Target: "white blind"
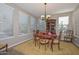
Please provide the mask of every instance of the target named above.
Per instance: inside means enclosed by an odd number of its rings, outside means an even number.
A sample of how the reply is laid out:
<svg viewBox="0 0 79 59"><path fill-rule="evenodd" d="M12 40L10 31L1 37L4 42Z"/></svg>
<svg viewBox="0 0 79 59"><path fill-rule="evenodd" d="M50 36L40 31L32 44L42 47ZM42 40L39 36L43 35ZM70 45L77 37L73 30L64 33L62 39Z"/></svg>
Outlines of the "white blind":
<svg viewBox="0 0 79 59"><path fill-rule="evenodd" d="M19 21L20 29L20 33L28 33L28 22L29 18L28 20L28 15L23 12L19 11Z"/></svg>
<svg viewBox="0 0 79 59"><path fill-rule="evenodd" d="M0 37L11 36L13 35L13 25L12 21L13 11L15 9L5 4L0 4Z"/></svg>

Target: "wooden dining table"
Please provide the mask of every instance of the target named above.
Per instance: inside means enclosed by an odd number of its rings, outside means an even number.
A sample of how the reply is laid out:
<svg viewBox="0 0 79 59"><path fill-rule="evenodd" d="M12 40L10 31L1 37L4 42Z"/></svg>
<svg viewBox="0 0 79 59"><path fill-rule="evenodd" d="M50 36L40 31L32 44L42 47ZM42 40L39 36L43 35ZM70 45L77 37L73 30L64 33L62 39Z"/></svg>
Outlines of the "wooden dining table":
<svg viewBox="0 0 79 59"><path fill-rule="evenodd" d="M52 38L56 38L57 35L55 34L50 33L52 34L50 34L46 32L40 32L36 35L41 38L46 39L52 40Z"/></svg>
<svg viewBox="0 0 79 59"><path fill-rule="evenodd" d="M50 46L52 50L52 44L53 40L58 36L55 34L50 33L50 36L49 33L45 32L40 32L36 35L41 39L46 39L50 41Z"/></svg>

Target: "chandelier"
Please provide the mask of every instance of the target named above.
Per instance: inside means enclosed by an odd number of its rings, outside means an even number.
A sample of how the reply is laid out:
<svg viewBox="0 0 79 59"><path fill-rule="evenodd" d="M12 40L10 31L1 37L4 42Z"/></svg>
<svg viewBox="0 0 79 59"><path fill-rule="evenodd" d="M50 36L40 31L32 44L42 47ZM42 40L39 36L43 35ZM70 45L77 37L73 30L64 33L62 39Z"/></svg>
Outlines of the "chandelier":
<svg viewBox="0 0 79 59"><path fill-rule="evenodd" d="M49 17L50 19L50 15L47 15L47 3L44 3L45 11L44 10L44 15L41 15L41 19L46 21Z"/></svg>

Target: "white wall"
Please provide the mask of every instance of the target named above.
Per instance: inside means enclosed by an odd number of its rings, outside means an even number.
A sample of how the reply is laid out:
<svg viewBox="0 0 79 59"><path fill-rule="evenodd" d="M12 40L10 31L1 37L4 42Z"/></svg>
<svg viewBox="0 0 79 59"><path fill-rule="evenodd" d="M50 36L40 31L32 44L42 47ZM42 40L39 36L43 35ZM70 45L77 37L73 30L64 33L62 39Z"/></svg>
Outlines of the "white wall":
<svg viewBox="0 0 79 59"><path fill-rule="evenodd" d="M79 37L79 8L74 11L72 16L74 17L72 17L73 23L74 35L78 35Z"/></svg>
<svg viewBox="0 0 79 59"><path fill-rule="evenodd" d="M8 6L8 9L10 7L14 8L12 17L13 23L13 36L0 39L0 42L4 43L2 44L6 43L10 46L8 47L11 47L21 43L28 40L32 39L33 35L32 37L32 32L29 30L31 30L30 26L31 28L31 22L30 24L31 19L31 15L28 14L29 16L28 20L29 19L28 23L29 21L28 28L28 33L20 35L19 34L20 31L19 26L19 11L21 11L27 14L26 12L22 10L17 7L10 6L5 4L2 4ZM3 6L4 7L6 12L7 12L6 9L6 8L7 7ZM36 20L35 17L34 19ZM9 11L8 10L8 12L9 12Z"/></svg>
<svg viewBox="0 0 79 59"><path fill-rule="evenodd" d="M72 21L73 25L72 24L74 32L75 39L73 40L74 44L76 44L79 48L79 7L73 12L72 16L74 17L72 17L73 23Z"/></svg>

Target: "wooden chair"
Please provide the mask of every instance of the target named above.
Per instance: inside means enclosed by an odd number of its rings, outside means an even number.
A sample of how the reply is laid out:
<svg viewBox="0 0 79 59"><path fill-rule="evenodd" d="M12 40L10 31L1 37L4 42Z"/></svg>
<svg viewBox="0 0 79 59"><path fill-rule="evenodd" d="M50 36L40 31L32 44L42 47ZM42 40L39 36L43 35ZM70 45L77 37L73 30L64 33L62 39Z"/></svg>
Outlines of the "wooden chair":
<svg viewBox="0 0 79 59"><path fill-rule="evenodd" d="M8 44L2 45L4 44L0 44L0 53L7 52L8 52Z"/></svg>
<svg viewBox="0 0 79 59"><path fill-rule="evenodd" d="M72 42L73 36L73 31L71 30L67 30L65 34L66 34L64 37L64 41L71 42Z"/></svg>
<svg viewBox="0 0 79 59"><path fill-rule="evenodd" d="M62 32L61 30L59 34L55 39L53 38L51 42L51 48L53 52L53 45L58 45L58 50L60 50L60 43Z"/></svg>
<svg viewBox="0 0 79 59"><path fill-rule="evenodd" d="M45 50L46 52L46 47L50 45L49 44L50 39L49 41L50 37L49 39L47 33L43 33L45 34L41 34L39 41L39 47L40 49L41 45L43 45L45 46Z"/></svg>
<svg viewBox="0 0 79 59"><path fill-rule="evenodd" d="M49 40L47 39L40 38L39 43L39 47L40 49L41 45L43 45L45 46L45 50L46 52L46 47L49 46Z"/></svg>
<svg viewBox="0 0 79 59"><path fill-rule="evenodd" d="M37 44L39 39L38 35L37 35L39 31L37 30L38 31L33 30L33 40L35 44L36 47Z"/></svg>

